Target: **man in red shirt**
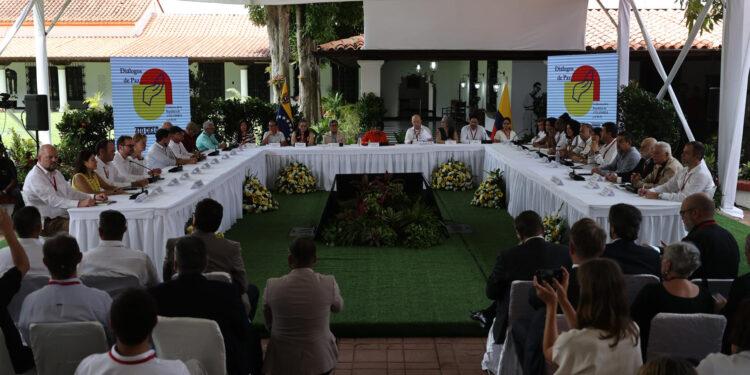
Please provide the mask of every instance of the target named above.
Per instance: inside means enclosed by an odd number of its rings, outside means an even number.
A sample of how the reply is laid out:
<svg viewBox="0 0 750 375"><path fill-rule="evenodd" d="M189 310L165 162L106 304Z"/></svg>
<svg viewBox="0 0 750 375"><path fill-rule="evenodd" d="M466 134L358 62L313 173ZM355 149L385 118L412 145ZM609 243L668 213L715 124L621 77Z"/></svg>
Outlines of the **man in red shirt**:
<svg viewBox="0 0 750 375"><path fill-rule="evenodd" d="M378 121L375 125L370 131L366 132L361 141L362 145L366 145L370 142L386 143L388 142L387 135L383 131L384 127L384 123L382 121Z"/></svg>

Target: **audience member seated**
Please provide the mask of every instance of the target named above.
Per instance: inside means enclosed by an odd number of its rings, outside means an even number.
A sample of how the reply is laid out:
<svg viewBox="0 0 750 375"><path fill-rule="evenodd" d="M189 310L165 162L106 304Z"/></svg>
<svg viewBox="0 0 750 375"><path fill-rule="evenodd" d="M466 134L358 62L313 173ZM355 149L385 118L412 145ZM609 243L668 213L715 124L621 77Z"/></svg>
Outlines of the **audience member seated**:
<svg viewBox="0 0 750 375"><path fill-rule="evenodd" d="M723 312L727 319L727 326L725 332L725 343L723 353L729 353L728 337L728 333L731 332L734 319L741 303L742 303L750 298L750 273L746 273L745 275L737 277L732 283ZM748 234L745 241L745 251L746 261L750 266L750 234Z"/></svg>
<svg viewBox="0 0 750 375"><path fill-rule="evenodd" d="M707 289L692 282L688 279L700 265L700 254L697 248L689 242L679 242L667 246L664 250L661 269L662 273L662 283L645 285L639 293L633 303L631 311L633 319L639 326L641 330L642 348L644 356L647 350L651 320L659 313L679 313L683 314L702 313L714 313L715 309L713 298Z"/></svg>
<svg viewBox="0 0 750 375"><path fill-rule="evenodd" d="M184 137L185 133L179 126L173 126L169 128L169 139L168 147L177 159L188 160L195 158L197 159L194 154L190 153L183 144Z"/></svg>
<svg viewBox="0 0 750 375"><path fill-rule="evenodd" d="M5 343L15 373L21 374L34 367L34 361L31 349L23 345L20 335L8 311L8 306L16 293L20 290L22 279L29 269L29 259L21 244L16 238L13 229L13 223L5 210L0 207L0 231L9 245L9 256L12 262L10 270L2 271L0 278L0 329L4 335ZM35 209L32 207L25 207L24 209Z"/></svg>
<svg viewBox="0 0 750 375"><path fill-rule="evenodd" d="M203 123L203 132L197 137L196 142L196 147L199 152L209 151L216 149L222 149L227 147L227 143L221 143L216 139L215 134L216 130L213 121L208 120Z"/></svg>
<svg viewBox="0 0 750 375"><path fill-rule="evenodd" d="M365 133L361 140L361 144L366 145L370 143L368 142L388 143L388 139L386 133L383 131L384 127L384 123L381 121L377 121L374 126L371 130Z"/></svg>
<svg viewBox="0 0 750 375"><path fill-rule="evenodd" d="M608 220L610 224L609 234L614 241L606 246L606 250L602 256L613 260L619 264L624 274L628 275L637 274L650 274L661 277L661 261L659 251L639 245L635 242L638 237L642 220L642 215L639 209L631 205L621 203L614 205L610 208Z"/></svg>
<svg viewBox="0 0 750 375"><path fill-rule="evenodd" d="M618 153L617 146L617 140L618 128L616 124L612 122L603 123L601 130L600 141L604 143L601 146L595 142L591 145L588 162L599 166L610 165L615 159Z"/></svg>
<svg viewBox="0 0 750 375"><path fill-rule="evenodd" d="M638 371L638 375L697 375L695 368L690 362L682 358L666 357L660 357L643 364L642 368Z"/></svg>
<svg viewBox="0 0 750 375"><path fill-rule="evenodd" d="M115 150L114 143L110 140L102 140L97 143L96 149L98 154L95 158L97 167L95 171L99 178L108 184L119 187L141 187L148 185L148 180L140 176L134 176L130 174L121 174L114 164L113 161L115 157Z"/></svg>
<svg viewBox="0 0 750 375"><path fill-rule="evenodd" d="M38 162L27 174L24 184L23 195L26 204L37 208L44 219L42 236L47 237L52 236L59 232L68 232L69 218L67 209L77 207L90 207L94 205L96 200L106 200L108 195L101 193L94 195L86 194L72 188L57 169L58 163L58 153L55 147L51 145L42 145L38 155Z"/></svg>
<svg viewBox="0 0 750 375"><path fill-rule="evenodd" d="M78 272L82 275L119 277L124 276L136 276L144 286L151 286L159 283L158 275L150 258L145 252L134 250L124 246L122 241L124 234L127 230L127 221L123 214L114 210L107 210L100 213L99 218L99 232L100 242L99 246L86 252L78 268Z"/></svg>
<svg viewBox="0 0 750 375"><path fill-rule="evenodd" d="M634 172L631 176L631 182L634 187L648 189L664 184L668 181L682 169L682 164L671 155L671 146L665 142L657 142L654 147L653 157L653 170L645 177L641 177L640 173Z"/></svg>
<svg viewBox="0 0 750 375"><path fill-rule="evenodd" d="M705 146L700 142L694 141L689 143L683 148L682 159L682 163L684 166L678 173L665 183L650 189L639 189L638 194L650 199L661 199L675 201L682 201L689 195L702 192L712 196L715 190L715 186L710 172L704 162L702 162L705 151Z"/></svg>
<svg viewBox="0 0 750 375"><path fill-rule="evenodd" d="M239 123L239 130L236 132L232 143L239 146L246 145L255 145L255 136L253 131L248 125L247 121L241 120Z"/></svg>
<svg viewBox="0 0 750 375"><path fill-rule="evenodd" d="M251 374L259 374L262 363L262 353L259 340L248 319L237 288L223 281L207 280L202 274L206 269L207 261L210 256L203 241L195 236L184 236L175 242L175 259L173 266L179 274L176 279L167 281L148 290L156 300L158 315L170 317L188 317L208 319L216 321L221 331L225 344L227 371L228 375Z"/></svg>
<svg viewBox="0 0 750 375"><path fill-rule="evenodd" d="M711 354L701 361L697 368L697 372L701 375L728 374L746 374L750 373L750 301L745 301L740 306L732 321L731 330L729 333L729 341L731 345L731 355L717 353Z"/></svg>
<svg viewBox="0 0 750 375"><path fill-rule="evenodd" d="M164 129L157 130L155 135L156 141L149 149L146 160L146 166L151 169L158 168L168 168L176 165L193 164L197 164L197 159L193 158L187 159L179 159L168 147L168 143L170 142L169 131Z"/></svg>
<svg viewBox="0 0 750 375"><path fill-rule="evenodd" d="M329 132L323 135L323 144L335 143L339 143L346 144L346 136L343 132L339 132L339 125L337 120L333 119L329 122Z"/></svg>
<svg viewBox="0 0 750 375"><path fill-rule="evenodd" d="M43 257L42 244L39 239L42 229L41 217L38 210L34 207L30 206L26 206L15 212L13 216L13 223L18 237L18 241L24 249L28 257L30 266L27 274L48 276L49 274L47 269L43 262ZM6 247L0 251L0 275L6 272L14 266L12 251Z"/></svg>
<svg viewBox="0 0 750 375"><path fill-rule="evenodd" d="M292 133L291 140L291 144L295 145L298 143L302 143L308 146L313 146L315 143L315 134L309 130L309 125L307 120L302 119L299 123L297 129Z"/></svg>
<svg viewBox="0 0 750 375"><path fill-rule="evenodd" d="M606 177L607 181L619 183L623 182L628 182L631 175L641 159L641 155L633 146L633 138L632 134L626 132L618 135L617 140L617 154L614 160L609 164L592 169L592 173L599 174Z"/></svg>
<svg viewBox="0 0 750 375"><path fill-rule="evenodd" d="M529 303L536 310L531 316L521 318L513 324L512 335L516 345L516 352L525 374L545 374L545 361L543 351L543 342L546 313L546 304L537 297L534 289L530 289ZM573 306L578 306L579 296L578 271L581 265L601 256L605 250L607 233L591 219L585 218L575 223L570 230L570 236L569 251L572 263L567 294L567 298Z"/></svg>
<svg viewBox="0 0 750 375"><path fill-rule="evenodd" d="M516 235L522 243L499 252L494 268L486 283L486 294L488 298L492 299L495 311L489 311L485 316L486 324L491 324L493 316L496 317L493 334L496 343L502 343L505 337L507 325L510 290L512 282L516 280L531 281L536 270L543 269L557 269L562 266L570 268L571 263L567 247L544 241L544 226L541 218L535 211L524 211L515 218L514 223Z"/></svg>
<svg viewBox="0 0 750 375"><path fill-rule="evenodd" d="M187 151L191 153L199 153L196 146L196 142L197 138L201 131L201 129L199 125L191 121L186 124L185 131L185 135L182 142Z"/></svg>
<svg viewBox="0 0 750 375"><path fill-rule="evenodd" d="M577 144L570 152L569 156L573 161L581 163L587 163L590 152L592 146L593 138L593 130L591 124L585 123L581 125Z"/></svg>
<svg viewBox="0 0 750 375"><path fill-rule="evenodd" d="M9 158L6 150L4 144L0 143L0 196L6 196L14 199L15 200L13 213L24 207L24 203L20 188L19 187L17 177L17 170L13 161Z"/></svg>
<svg viewBox="0 0 750 375"><path fill-rule="evenodd" d="M60 234L45 241L43 248L44 262L50 273L50 282L44 287L29 294L25 299L22 305L18 326L20 331L26 342L29 342L29 328L32 323L52 323L76 321L97 321L101 323L104 329L108 331L108 317L112 298L104 291L87 287L82 284L77 275L77 266L82 256L75 238L65 234Z"/></svg>
<svg viewBox="0 0 750 375"><path fill-rule="evenodd" d="M509 117L503 119L502 124L502 129L496 132L493 139L493 142L511 142L519 140L516 133L511 127L511 120ZM462 135L461 140L465 143L469 143L464 141L464 131L468 129L465 126L462 131ZM481 131L485 133L484 137L486 137L486 133L482 127Z"/></svg>
<svg viewBox="0 0 750 375"><path fill-rule="evenodd" d="M537 119L536 123L537 129L536 127L537 132L535 136L533 137L531 141L532 145L535 143L541 142L546 138L546 134L545 130L546 130L545 124L546 120L544 118L541 118Z"/></svg>
<svg viewBox="0 0 750 375"><path fill-rule="evenodd" d="M338 356L336 340L329 327L330 314L342 311L343 301L334 276L321 274L314 271L312 267L318 260L314 243L311 239L298 238L292 243L289 249L288 263L291 269L290 273L279 278L271 278L267 280L263 301L263 312L266 326L270 334L263 370L265 374L328 374L335 368Z"/></svg>
<svg viewBox="0 0 750 375"><path fill-rule="evenodd" d="M654 149L657 142L656 138L648 137L643 140L640 147L639 152L641 156L641 159L636 167L633 171L633 173L637 173L642 178L644 178L652 172L655 164L653 158Z"/></svg>
<svg viewBox="0 0 750 375"><path fill-rule="evenodd" d="M163 374L186 375L190 374L185 364L179 360L167 360L156 358L154 349L150 349L150 335L157 322L157 307L153 297L144 290L132 288L125 291L112 303L110 317L110 325L115 336L116 343L109 352L91 355L82 360L76 370L75 375L94 375L103 374L112 375L129 374L158 375Z"/></svg>
<svg viewBox="0 0 750 375"><path fill-rule="evenodd" d="M228 273L231 277L233 283L241 293L247 293L246 309L250 318L253 319L256 311L259 295L257 286L247 283L245 267L242 258L242 251L240 243L223 238L218 238L215 233L218 229L223 217L223 208L221 204L212 199L207 198L200 201L196 206L193 218L193 225L194 231L191 236L198 238L205 244L208 257L208 261L205 272L212 272L219 271ZM175 244L178 239L168 239L166 247L167 254L162 267L163 271L162 275L165 281L170 279L174 272L174 262Z"/></svg>
<svg viewBox="0 0 750 375"><path fill-rule="evenodd" d="M118 174L127 180L137 181L138 180L142 181L147 178L161 174L161 169L158 168L148 171L144 168L145 162L142 160L137 160L133 156L136 143L134 138L126 135L124 135L117 138L117 151L114 156L112 163Z"/></svg>
<svg viewBox="0 0 750 375"><path fill-rule="evenodd" d="M277 143L284 147L289 145L283 133L279 131L277 124L274 120L270 120L268 124L268 131L264 132L263 138L260 145L266 145L270 143Z"/></svg>
<svg viewBox="0 0 750 375"><path fill-rule="evenodd" d="M81 150L78 155L76 165L72 179L71 184L74 189L81 192L89 194L95 194L104 193L108 195L114 195L123 193L123 190L119 187L111 185L104 180L96 173L97 163L95 159L95 155L92 151L86 150Z"/></svg>
<svg viewBox="0 0 750 375"><path fill-rule="evenodd" d="M579 306L575 309L566 295L569 287L569 275L564 268L562 283L553 278L553 285L534 277L534 285L538 296L546 305L546 313L543 346L545 358L558 366L557 374L635 374L642 365L640 352L638 326L630 319L625 281L621 269L614 261L607 259L594 259L580 266L577 275L580 286ZM558 335L557 319L556 315L558 303L571 330Z"/></svg>
<svg viewBox="0 0 750 375"><path fill-rule="evenodd" d="M439 128L438 127L437 142L439 144L445 144L445 142L450 140L458 142L458 135L454 127L450 124L451 120L445 115L441 120L441 124Z"/></svg>
<svg viewBox="0 0 750 375"><path fill-rule="evenodd" d="M406 132L404 140L405 144L410 144L422 142L432 142L433 140L430 129L422 125L422 120L420 115L414 114L411 119L412 126Z"/></svg>
<svg viewBox="0 0 750 375"><path fill-rule="evenodd" d="M715 278L732 279L737 276L739 267L739 248L734 236L727 230L718 225L714 219L715 209L715 203L710 197L703 193L698 193L688 196L682 203L680 212L685 228L689 233L683 240L694 244L700 252L701 267L693 273L693 278Z"/></svg>

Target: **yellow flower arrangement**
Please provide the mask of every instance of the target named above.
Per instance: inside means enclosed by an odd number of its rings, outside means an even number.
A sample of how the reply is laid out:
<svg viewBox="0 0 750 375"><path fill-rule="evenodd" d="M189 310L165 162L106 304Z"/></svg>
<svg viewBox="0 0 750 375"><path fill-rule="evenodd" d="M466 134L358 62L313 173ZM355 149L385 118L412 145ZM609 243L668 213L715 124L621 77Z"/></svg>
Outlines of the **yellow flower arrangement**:
<svg viewBox="0 0 750 375"><path fill-rule="evenodd" d="M544 226L544 236L546 241L558 244L560 244L563 240L564 235L567 229L567 224L566 219L560 216L560 213L564 205L564 201L556 212L546 215L542 218Z"/></svg>
<svg viewBox="0 0 750 375"><path fill-rule="evenodd" d="M462 191L470 189L473 187L472 174L466 165L462 162L457 161L452 158L446 163L438 166L432 174L432 187L436 189L454 191Z"/></svg>
<svg viewBox="0 0 750 375"><path fill-rule="evenodd" d="M472 205L490 208L506 208L505 191L505 182L502 171L498 169L487 173L488 177L482 181L478 188L475 192L471 202Z"/></svg>
<svg viewBox="0 0 750 375"><path fill-rule="evenodd" d="M278 202L274 200L270 192L260 181L256 176L249 176L246 180L244 185L243 210L249 213L260 213L278 209Z"/></svg>
<svg viewBox="0 0 750 375"><path fill-rule="evenodd" d="M308 167L303 164L293 160L290 164L284 167L280 170L279 175L276 180L276 187L279 192L286 194L301 194L313 192L316 190L316 182L314 177Z"/></svg>

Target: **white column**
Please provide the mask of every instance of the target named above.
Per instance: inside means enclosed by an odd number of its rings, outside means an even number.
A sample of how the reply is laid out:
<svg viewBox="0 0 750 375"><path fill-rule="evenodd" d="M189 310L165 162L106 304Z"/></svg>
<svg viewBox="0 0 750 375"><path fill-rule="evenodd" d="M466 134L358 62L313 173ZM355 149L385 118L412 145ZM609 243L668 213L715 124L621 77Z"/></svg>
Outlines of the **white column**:
<svg viewBox="0 0 750 375"><path fill-rule="evenodd" d="M6 82L6 67L4 66L0 66L0 93L6 93L8 92Z"/></svg>
<svg viewBox="0 0 750 375"><path fill-rule="evenodd" d="M42 0L34 0L34 22L35 36L36 66L37 94L48 95L47 108L49 114L49 81L48 62L46 46L46 33L44 19L44 9ZM49 131L39 131L39 144L51 144L51 137Z"/></svg>
<svg viewBox="0 0 750 375"><path fill-rule="evenodd" d="M617 29L618 41L617 49L618 57L618 87L620 86L627 85L629 81L629 59L630 37L630 0L619 0L618 15L618 25Z"/></svg>
<svg viewBox="0 0 750 375"><path fill-rule="evenodd" d="M734 206L735 202L738 176L738 171L742 142L743 123L746 105L746 96L748 85L748 75L750 71L750 25L747 21L750 17L750 4L745 0L728 0L724 8L723 25L723 35L721 64L719 122L718 149L719 180L723 195L721 207L721 211L736 217L743 217L743 211Z"/></svg>
<svg viewBox="0 0 750 375"><path fill-rule="evenodd" d="M369 92L371 92L380 97L381 95L381 68L384 63L384 60L359 60L357 62L360 67L360 86L359 95Z"/></svg>
<svg viewBox="0 0 750 375"><path fill-rule="evenodd" d="M64 112L67 108L68 103L67 92L67 86L66 81L65 66L57 66L58 83L59 99L59 108L58 112Z"/></svg>
<svg viewBox="0 0 750 375"><path fill-rule="evenodd" d="M248 66L239 66L240 68L240 93L242 98L244 98L248 96Z"/></svg>

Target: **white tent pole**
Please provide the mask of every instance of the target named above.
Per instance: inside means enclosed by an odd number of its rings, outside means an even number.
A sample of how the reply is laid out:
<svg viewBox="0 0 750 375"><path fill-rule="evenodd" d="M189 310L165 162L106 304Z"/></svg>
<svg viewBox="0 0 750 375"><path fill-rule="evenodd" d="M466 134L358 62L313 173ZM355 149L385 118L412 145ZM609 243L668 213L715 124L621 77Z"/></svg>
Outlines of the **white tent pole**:
<svg viewBox="0 0 750 375"><path fill-rule="evenodd" d="M631 6L629 0L620 0L618 11L618 22L615 24L617 31L618 76L618 87L627 86L629 82L629 69L630 63L629 59L630 47L630 8Z"/></svg>
<svg viewBox="0 0 750 375"><path fill-rule="evenodd" d="M648 51L657 71L662 79L666 81L667 76L659 57L641 18L636 4L634 0L630 0L633 6L632 7L634 14L642 32L645 41L647 45ZM674 107L686 133L687 137L690 141L694 141L695 139L682 110L679 102L670 84L668 86L668 91Z"/></svg>
<svg viewBox="0 0 750 375"><path fill-rule="evenodd" d="M48 28L47 27L46 33L48 34L52 29L55 25L63 13L69 5L71 1L72 0L68 0L62 5L61 9Z"/></svg>
<svg viewBox="0 0 750 375"><path fill-rule="evenodd" d="M48 99L47 103L48 119L50 111L49 99L49 77L48 62L46 46L46 37L44 17L44 11L43 0L33 0L34 4L34 20L36 57L36 68L37 94L42 95L47 95ZM51 144L50 131L39 131L39 144Z"/></svg>
<svg viewBox="0 0 750 375"><path fill-rule="evenodd" d="M30 12L31 8L34 3L34 0L30 0L24 9L19 17L13 25L8 31L0 45L0 55L3 52L17 32Z"/></svg>
<svg viewBox="0 0 750 375"><path fill-rule="evenodd" d="M616 21L614 19L609 12L609 9L605 7L601 1L602 0L596 0L597 2L613 24L617 29L618 25Z"/></svg>
<svg viewBox="0 0 750 375"><path fill-rule="evenodd" d="M714 2L714 0L707 0L706 4L696 20L690 32L686 42L676 60L664 84L657 95L657 99L662 99L666 92L667 88L672 82L692 46L693 42L699 31L706 17Z"/></svg>

